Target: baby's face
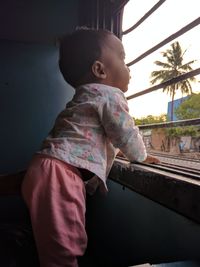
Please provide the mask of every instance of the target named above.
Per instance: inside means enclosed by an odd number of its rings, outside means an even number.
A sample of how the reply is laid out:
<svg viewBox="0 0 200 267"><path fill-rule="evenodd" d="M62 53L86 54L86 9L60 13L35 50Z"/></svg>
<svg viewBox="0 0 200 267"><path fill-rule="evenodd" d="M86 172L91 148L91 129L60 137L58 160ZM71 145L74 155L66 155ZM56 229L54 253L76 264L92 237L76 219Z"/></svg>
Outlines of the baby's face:
<svg viewBox="0 0 200 267"><path fill-rule="evenodd" d="M104 78L104 84L119 88L122 92L126 92L128 90L128 86L130 78L130 74L129 70L124 61L125 59L125 54L123 46L121 42L116 36L112 35L109 35L107 39L105 45L102 50L102 53L100 61L104 64L106 73L107 75L105 80Z"/></svg>

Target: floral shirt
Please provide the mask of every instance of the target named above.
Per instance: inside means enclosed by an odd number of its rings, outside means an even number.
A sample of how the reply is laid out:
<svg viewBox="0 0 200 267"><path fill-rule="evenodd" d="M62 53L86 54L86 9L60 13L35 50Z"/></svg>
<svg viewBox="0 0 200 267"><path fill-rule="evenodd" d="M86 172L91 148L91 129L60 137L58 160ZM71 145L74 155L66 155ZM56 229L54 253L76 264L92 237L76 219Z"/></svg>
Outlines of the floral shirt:
<svg viewBox="0 0 200 267"><path fill-rule="evenodd" d="M128 107L126 99L122 91L117 88L100 84L87 84L77 88L73 99L67 104L65 109L58 115L54 126L49 135L43 143L40 153L52 156L79 168L83 168L88 170L95 174L99 181L103 182L104 188L107 189L106 184L106 180L111 168L116 155L120 149L130 161L144 161L147 156L145 147L141 136L138 129L134 124L132 117L128 114ZM97 186L97 178L92 178L89 184L95 190Z"/></svg>

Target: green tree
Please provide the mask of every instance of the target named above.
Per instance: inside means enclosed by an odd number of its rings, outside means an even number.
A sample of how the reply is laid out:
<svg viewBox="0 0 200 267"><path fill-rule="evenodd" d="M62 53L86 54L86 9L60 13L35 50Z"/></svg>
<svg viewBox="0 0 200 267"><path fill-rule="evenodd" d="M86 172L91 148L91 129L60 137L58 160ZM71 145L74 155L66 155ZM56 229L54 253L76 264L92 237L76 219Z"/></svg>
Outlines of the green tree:
<svg viewBox="0 0 200 267"><path fill-rule="evenodd" d="M135 118L134 119L136 125L141 125L152 124L157 123L166 122L167 118L167 115L165 114L161 114L163 115L157 116L148 115L147 117Z"/></svg>
<svg viewBox="0 0 200 267"><path fill-rule="evenodd" d="M157 61L153 62L162 69L154 71L151 74L151 81L150 81L152 85L156 83L161 82L161 83L188 72L193 70L191 66L195 61L195 60L190 61L186 63L183 63L184 59L184 55L187 50L183 51L179 43L180 42L173 42L169 50L168 48L165 52L161 52L161 53L165 60L165 62ZM181 90L182 93L188 94L192 93L192 89L191 84L190 82L195 81L195 77L192 77L185 80L179 82L175 84L170 85L163 88L163 92L165 91L170 94L172 101L171 114L170 119L173 120L174 104L174 97L176 93L177 90Z"/></svg>
<svg viewBox="0 0 200 267"><path fill-rule="evenodd" d="M197 126L187 126L183 127L179 127L169 128L165 129L166 135L170 137L174 137L179 138L182 136L186 136L199 137L200 135L199 131Z"/></svg>
<svg viewBox="0 0 200 267"><path fill-rule="evenodd" d="M175 113L178 119L186 119L199 118L200 116L200 92L199 94L195 94L193 93L189 98L184 101L175 111Z"/></svg>

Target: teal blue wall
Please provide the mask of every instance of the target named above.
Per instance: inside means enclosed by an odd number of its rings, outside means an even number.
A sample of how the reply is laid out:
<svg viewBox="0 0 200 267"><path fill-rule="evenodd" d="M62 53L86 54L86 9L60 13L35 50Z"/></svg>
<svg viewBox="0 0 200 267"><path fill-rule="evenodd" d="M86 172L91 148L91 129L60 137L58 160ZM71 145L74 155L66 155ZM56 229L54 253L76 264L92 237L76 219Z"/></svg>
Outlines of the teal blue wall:
<svg viewBox="0 0 200 267"><path fill-rule="evenodd" d="M51 128L56 116L64 107L66 102L70 100L74 92L72 88L64 81L59 71L57 63L58 59L58 48L55 41L58 37L64 33L72 31L78 23L78 1L51 0L49 1L14 1L9 0L0 2L0 152L0 173L9 173L26 168L29 161L33 153L39 148L42 141Z"/></svg>
<svg viewBox="0 0 200 267"><path fill-rule="evenodd" d="M92 196L88 196L87 207L87 227L89 234L89 241L88 250L83 260L87 267L105 267L109 266L116 267L125 267L145 263L160 263L184 260L200 260L199 250L200 232L200 225L173 211L145 197L118 184L112 181L108 181L108 185L109 191L106 197L99 194Z"/></svg>
<svg viewBox="0 0 200 267"><path fill-rule="evenodd" d="M7 0L5 1L0 1L0 39L9 40L29 42L50 43L55 42L56 38L57 38L64 33L73 29L77 26L78 22L78 0L19 0Z"/></svg>
<svg viewBox="0 0 200 267"><path fill-rule="evenodd" d="M0 173L11 172L20 169L25 168L33 152L38 149L42 140L51 128L56 116L60 110L64 108L65 104L73 96L73 89L65 82L60 73L58 67L58 52L56 47L52 45L24 44L13 42L3 41L0 44L0 74L1 72L0 81L0 119L1 131L0 146L1 150L0 157Z"/></svg>

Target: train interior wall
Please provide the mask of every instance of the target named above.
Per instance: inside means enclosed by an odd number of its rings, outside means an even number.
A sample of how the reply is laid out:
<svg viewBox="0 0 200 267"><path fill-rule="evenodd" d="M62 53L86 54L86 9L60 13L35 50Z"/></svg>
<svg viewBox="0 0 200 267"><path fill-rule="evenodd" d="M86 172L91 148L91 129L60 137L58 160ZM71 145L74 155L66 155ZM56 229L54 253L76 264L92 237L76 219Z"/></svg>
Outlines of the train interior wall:
<svg viewBox="0 0 200 267"><path fill-rule="evenodd" d="M57 113L64 108L66 102L70 100L73 94L73 89L65 83L58 69L57 63L58 57L58 49L56 45L56 37L75 28L78 22L78 1L47 0L43 1L13 1L9 0L0 2L0 117L1 132L0 145L1 150L0 161L0 174L7 173L26 168L29 161L34 151L38 149L41 142L52 126ZM121 185L109 181L109 192L107 196L96 195L88 198L87 225L89 236L89 244L88 251L83 259L85 266L125 266L146 262L159 262L186 259L195 259L200 238L200 226L184 217L128 189L123 190ZM8 221L18 224L27 219L27 213L20 196L2 196L0 202L0 223Z"/></svg>
<svg viewBox="0 0 200 267"><path fill-rule="evenodd" d="M150 263L154 264L179 261L199 261L199 255L200 225L173 211L125 187L110 180L108 183L109 192L106 197L99 194L88 197L87 218L87 224L89 236L89 244L85 259L93 260L90 266L96 266L100 267L107 266L124 267L131 266L135 264Z"/></svg>
<svg viewBox="0 0 200 267"><path fill-rule="evenodd" d="M73 30L78 22L78 4L76 0L72 1L58 1L54 0L48 1L1 1L0 6L0 94L0 116L1 132L0 145L1 149L0 162L0 173L6 173L25 168L32 155L39 147L43 138L51 128L56 116L60 110L64 108L66 102L70 100L73 94L73 89L65 83L58 69L58 48L56 44L56 39L63 34Z"/></svg>

